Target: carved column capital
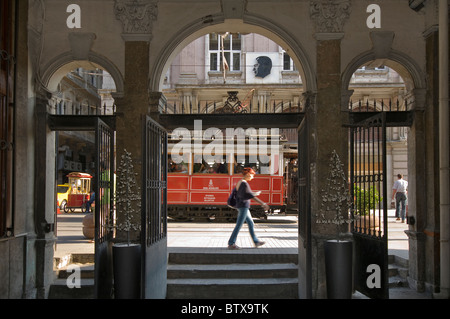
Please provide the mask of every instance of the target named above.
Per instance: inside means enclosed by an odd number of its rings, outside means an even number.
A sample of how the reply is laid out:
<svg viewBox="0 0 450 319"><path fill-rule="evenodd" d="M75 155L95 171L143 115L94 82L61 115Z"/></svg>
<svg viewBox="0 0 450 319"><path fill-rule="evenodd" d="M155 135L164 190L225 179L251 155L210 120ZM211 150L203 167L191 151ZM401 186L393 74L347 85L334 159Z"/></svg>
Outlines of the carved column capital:
<svg viewBox="0 0 450 319"><path fill-rule="evenodd" d="M153 0L115 0L114 8L114 12L116 19L122 21L123 32L123 36L126 41L150 41L152 37L153 21L157 20L158 12L158 2Z"/></svg>
<svg viewBox="0 0 450 319"><path fill-rule="evenodd" d="M341 111L346 112L350 111L349 110L349 107L350 99L354 92L354 90L342 90L341 93Z"/></svg>
<svg viewBox="0 0 450 319"><path fill-rule="evenodd" d="M350 15L351 11L351 0L310 0L310 15L311 19L315 22L316 26L316 31L319 33L339 33L343 32L343 27L345 23Z"/></svg>
<svg viewBox="0 0 450 319"><path fill-rule="evenodd" d="M157 114L162 113L162 110L164 110L164 107L167 102L166 98L162 92L149 92L149 99L148 97L149 105L149 113L153 114Z"/></svg>
<svg viewBox="0 0 450 319"><path fill-rule="evenodd" d="M316 103L317 93L309 91L307 91L302 94L303 105L305 106L305 111L307 111L312 110L314 113L316 110Z"/></svg>

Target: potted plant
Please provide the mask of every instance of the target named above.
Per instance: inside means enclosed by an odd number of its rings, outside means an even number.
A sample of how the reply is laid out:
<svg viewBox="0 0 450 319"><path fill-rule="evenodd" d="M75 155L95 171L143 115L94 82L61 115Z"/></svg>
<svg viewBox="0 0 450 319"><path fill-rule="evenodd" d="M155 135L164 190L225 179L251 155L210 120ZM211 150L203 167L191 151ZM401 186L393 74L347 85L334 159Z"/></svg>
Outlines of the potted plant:
<svg viewBox="0 0 450 319"><path fill-rule="evenodd" d="M343 169L343 166L336 151L334 150L331 157L329 167L329 172L327 180L326 189L322 190L322 200L320 209L321 217L316 219L316 223L332 224L336 224L336 238L324 242L327 291L327 297L331 299L350 299L353 291L353 248L352 241L347 239L342 240L341 237L342 232L348 232L348 224L352 222L350 215L351 209L351 198L348 186L348 182Z"/></svg>
<svg viewBox="0 0 450 319"><path fill-rule="evenodd" d="M123 214L123 220L119 223L114 222L110 226L119 231L126 232L126 242L114 242L113 249L114 287L114 294L116 299L136 299L140 297L141 259L141 247L140 243L132 242L130 233L133 231L140 231L141 227L140 223L134 223L133 215L137 213L141 205L141 198L139 188L136 183L134 169L131 154L125 150L117 170L117 183L115 195L115 201L117 214Z"/></svg>
<svg viewBox="0 0 450 319"><path fill-rule="evenodd" d="M377 189L373 186L369 187L369 189L364 189L356 185L354 189L355 207L355 214L356 218L360 219L360 224L365 228L374 228L379 227L379 220L376 218L371 218L371 213L377 206L377 204L381 202L382 198L379 193Z"/></svg>

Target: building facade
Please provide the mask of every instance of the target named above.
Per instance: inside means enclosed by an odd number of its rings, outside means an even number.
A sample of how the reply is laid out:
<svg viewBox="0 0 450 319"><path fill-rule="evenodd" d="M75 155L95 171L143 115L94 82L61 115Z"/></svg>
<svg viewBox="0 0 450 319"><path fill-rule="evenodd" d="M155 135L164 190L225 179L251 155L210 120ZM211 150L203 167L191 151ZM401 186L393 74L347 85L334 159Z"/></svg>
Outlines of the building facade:
<svg viewBox="0 0 450 319"><path fill-rule="evenodd" d="M55 101L61 81L71 70L106 70L114 81L115 91L112 95L116 106L115 128L118 159L125 148L138 160L143 158L143 136L140 121L148 115L165 126L175 125L179 117L164 111L165 100L184 104L215 100L218 93L224 100L227 87L244 80L243 96L254 90L253 101L263 104L274 97L299 101L304 107L303 129L306 143L308 193L311 222L306 229L307 237L303 237L304 229L300 229L299 246L299 295L303 298L326 298L326 287L323 243L335 235L335 226L313 222L321 207L321 191L326 185L328 160L334 151L348 164L348 140L349 106L379 90L358 82L358 72L363 79L370 71L388 78L394 74L383 73L382 65L394 70L404 81L398 88L382 88L383 94L390 90L411 117L408 128L392 128L392 137L404 145L391 153L393 170L407 170L409 184L409 216L416 220L408 228L410 285L420 291L429 290L437 297L448 298L450 286L449 261L449 214L448 101L448 0L420 1L379 0L374 8L366 1L338 0L286 1L234 0L227 1L191 0L118 0L112 1L8 0L1 3L1 130L0 167L1 171L0 244L0 297L5 298L46 298L53 275L53 248L55 241L56 133L52 115L56 115ZM152 298L165 298L165 239L160 237L152 246L154 257L150 266L154 282ZM255 72L252 53L265 52L280 70L276 80L289 87L289 91L264 83L270 76ZM192 52L198 52L205 60L198 69L182 61L191 59L183 49L192 44ZM220 37L210 37L227 33L232 36L222 52ZM265 43L250 40L254 33L270 40ZM287 120L280 107L270 117ZM255 46L243 56L242 50L247 44ZM261 122L248 124L270 125L264 116ZM142 179L141 167L137 165L138 179ZM209 36L208 55L204 50ZM395 164L407 159L407 165ZM177 64L179 71L170 68Z"/></svg>

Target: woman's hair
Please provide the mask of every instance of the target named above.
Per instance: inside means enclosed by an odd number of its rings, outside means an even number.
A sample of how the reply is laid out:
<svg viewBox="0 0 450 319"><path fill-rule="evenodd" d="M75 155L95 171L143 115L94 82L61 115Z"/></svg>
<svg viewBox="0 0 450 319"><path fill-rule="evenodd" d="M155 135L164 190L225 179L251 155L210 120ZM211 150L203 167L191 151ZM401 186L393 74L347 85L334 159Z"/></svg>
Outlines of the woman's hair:
<svg viewBox="0 0 450 319"><path fill-rule="evenodd" d="M252 168L248 167L247 167L243 169L242 174L242 175L251 174L256 174L254 170Z"/></svg>

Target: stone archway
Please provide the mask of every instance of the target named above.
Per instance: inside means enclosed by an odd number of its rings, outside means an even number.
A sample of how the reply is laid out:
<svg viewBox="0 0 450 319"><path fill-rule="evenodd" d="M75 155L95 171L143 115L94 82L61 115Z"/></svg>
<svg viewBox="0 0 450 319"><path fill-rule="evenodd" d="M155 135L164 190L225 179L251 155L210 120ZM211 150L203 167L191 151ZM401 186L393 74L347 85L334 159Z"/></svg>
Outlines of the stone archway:
<svg viewBox="0 0 450 319"><path fill-rule="evenodd" d="M351 77L358 68L370 62L382 60L382 63L396 70L404 80L407 91L414 91L424 89L426 88L425 76L424 75L418 64L404 53L393 50L382 56L377 55L374 49L372 49L361 54L354 58L348 65L342 75L342 92L347 92Z"/></svg>
<svg viewBox="0 0 450 319"><path fill-rule="evenodd" d="M122 114L124 118L118 118L118 122L124 135L121 144L132 143L137 153L137 159L141 159L140 148L141 142L135 129L126 126L126 124L135 122L148 112L148 91L150 91L150 113L158 118L159 110L161 80L167 66L177 52L178 48L194 39L197 35L211 31L225 31L220 27L227 26L236 28L240 26L252 27L271 33L274 39L278 37L291 46L298 65L302 66L307 87L305 91L312 95L308 120L311 124L306 138L311 142L308 174L311 175L312 212L316 214L319 210L320 196L327 169L325 163L334 147L340 155L344 155L347 149L347 135L341 124L345 122L342 112L342 92L347 91L342 89L341 42L344 36L343 25L349 14L349 6L339 8L344 18L340 19L333 24L323 23L325 19L334 20L327 17L316 22L315 44L316 62L315 67L311 66L298 41L285 30L268 20L246 13L242 1L221 1L222 12L211 14L187 23L182 28L178 28L178 35L169 37L169 41L165 40L166 45L157 44L152 52L151 36L134 32L125 35L125 67L126 83ZM307 289L313 293L308 296L321 297L325 294L323 257L322 252L324 238L334 236L334 227L327 225L313 225L312 254L310 259L314 259L315 272L306 275L313 276L313 287ZM398 60L396 53L389 49L393 62ZM380 52L377 52L375 59L381 57ZM233 7L229 7L227 3L232 3ZM336 8L326 8L337 11ZM417 81L422 78L417 76ZM142 85L144 80L147 85Z"/></svg>
<svg viewBox="0 0 450 319"><path fill-rule="evenodd" d="M68 80L69 76L63 80L71 71L81 68L87 71L99 69L109 72L114 83L111 88L113 98L119 98L123 93L123 80L119 71L111 62L95 53L91 52L86 60L76 60L71 53L66 53L54 58L45 70L41 80L40 95L36 100L37 117L36 144L40 146L36 151L37 167L44 167L43 172L38 181L39 186L38 191L48 202L42 201L42 206L46 205L56 198L55 193L56 186L54 184L57 179L58 169L55 169L58 151L57 146L61 131L76 131L80 133L65 136L65 141L71 140L73 144L90 144L86 151L89 155L90 163L96 163L90 169L94 181L90 190L98 194L105 183L100 180L100 162L108 161L107 165L112 172L114 165L114 119L112 115L113 110L109 111L107 116L102 117L106 124L99 118L107 112L102 110L101 101L97 94L93 92L93 86L89 86L83 77L86 72L71 76L72 80ZM93 250L95 254L95 297L110 297L112 280L107 249L110 244L109 235L99 239L98 231L95 231L95 244ZM59 112L55 106L55 100L65 100L65 95L59 91L63 81L73 84L72 97L82 96L78 90L83 90L90 97L94 96L96 101L101 103L93 105L94 112L88 111L92 108L87 104L89 110L81 112ZM96 220L105 220L110 211L107 205L100 205L97 197L97 209ZM88 170L88 164L85 160L86 166L83 171ZM44 219L49 216L37 216ZM77 171L83 170L77 166ZM103 217L99 217L101 211ZM55 211L55 222L57 216ZM81 218L79 224L81 229ZM55 230L57 233L57 222ZM82 103L83 99L77 102Z"/></svg>
<svg viewBox="0 0 450 319"><path fill-rule="evenodd" d="M402 52L396 51L375 39L373 49L365 52L356 57L349 63L342 76L343 107L347 107L353 91L348 89L352 75L359 67L375 63L381 63L395 70L404 81L407 96L409 101L407 109L403 110L412 113L412 123L408 130L406 146L408 179L408 218L412 218L408 230L405 231L409 239L409 284L419 291L423 291L424 266L423 261L426 253L424 249L424 237L421 231L426 227L427 205L427 192L419 192L418 184L426 178L427 162L421 154L426 147L425 142L427 133L425 117L425 113L427 106L427 85L426 77L417 62ZM391 176L388 176L387 189L391 189L393 181ZM382 39L390 38L391 33L383 33ZM372 34L372 40L377 37Z"/></svg>
<svg viewBox="0 0 450 319"><path fill-rule="evenodd" d="M304 91L308 92L308 100L311 93L316 91L316 80L313 67L309 57L301 46L289 33L278 26L274 23L256 16L247 16L245 15L242 20L222 20L216 24L205 27L202 20L195 21L191 24L181 30L179 34L168 40L162 51L158 53L151 67L150 74L149 84L151 108L153 118L158 118L161 93L162 82L165 73L171 62L183 47L200 36L212 32L252 32L264 35L283 47L291 56L300 72L304 87ZM297 129L298 122L295 127Z"/></svg>
<svg viewBox="0 0 450 319"><path fill-rule="evenodd" d="M317 91L314 69L309 59L311 59L302 46L285 30L272 21L255 16L250 15L246 15L243 20L220 20L213 25L205 26L202 20L198 20L185 27L172 38L168 40L162 52L158 53L154 63L150 72L151 76L149 80L149 90L152 92L160 92L164 75L176 55L188 44L192 41L201 36L213 32L233 32L256 33L264 35L284 48L294 61L299 71L304 84L304 92L315 92Z"/></svg>
<svg viewBox="0 0 450 319"><path fill-rule="evenodd" d="M42 84L46 86L46 88L49 92L53 92L57 90L57 86L62 78L73 69L83 67L81 68L89 69L93 67L105 70L112 76L116 87L116 91L114 95L119 97L123 95L124 89L124 79L119 69L110 61L106 58L96 53L91 51L84 60L76 60L71 52L64 53L56 57L43 68L44 72L42 76Z"/></svg>

